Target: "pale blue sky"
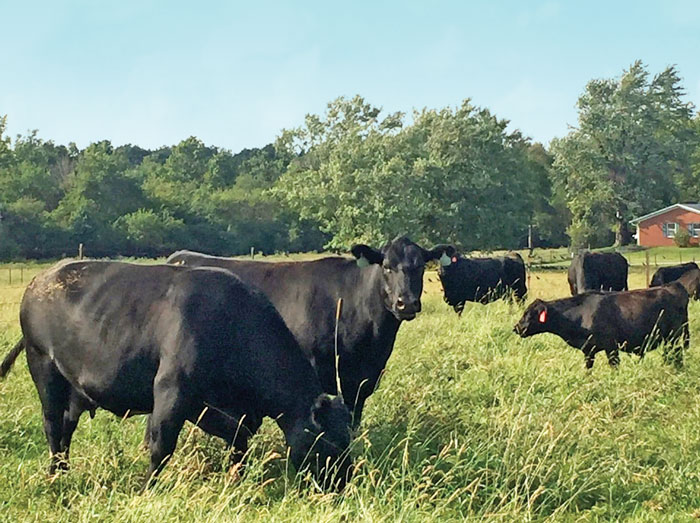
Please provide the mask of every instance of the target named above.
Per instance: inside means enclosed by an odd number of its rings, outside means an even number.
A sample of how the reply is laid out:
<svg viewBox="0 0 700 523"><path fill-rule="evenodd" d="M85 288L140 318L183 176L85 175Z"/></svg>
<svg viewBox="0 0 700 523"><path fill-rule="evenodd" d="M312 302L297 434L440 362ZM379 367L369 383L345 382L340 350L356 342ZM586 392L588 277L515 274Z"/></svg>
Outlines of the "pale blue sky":
<svg viewBox="0 0 700 523"><path fill-rule="evenodd" d="M359 94L388 111L456 106L466 97L511 121L511 126L544 143L567 132L567 125L576 123L575 102L589 79L617 76L638 57L655 73L672 64L677 64L689 100L700 107L700 0L616 1L367 2L236 2L74 1L30 2L0 0L0 114L7 114L11 135L38 128L41 137L63 143L74 141L81 146L106 138L116 144L131 143L150 148L173 144L193 134L209 144L235 150L269 144L282 128L300 125L305 114L322 112L327 102L340 95Z"/></svg>

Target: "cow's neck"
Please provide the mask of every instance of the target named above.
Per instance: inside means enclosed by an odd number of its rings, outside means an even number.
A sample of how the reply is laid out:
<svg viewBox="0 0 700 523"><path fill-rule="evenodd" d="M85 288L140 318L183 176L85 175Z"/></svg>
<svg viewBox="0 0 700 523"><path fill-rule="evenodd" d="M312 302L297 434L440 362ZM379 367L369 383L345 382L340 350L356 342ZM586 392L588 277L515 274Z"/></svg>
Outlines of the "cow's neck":
<svg viewBox="0 0 700 523"><path fill-rule="evenodd" d="M398 320L391 310L389 310L384 298L382 271L381 266L377 265L372 267L372 271L368 276L369 282L373 289L372 295L377 297L374 305L377 321L377 325L382 334L392 334L395 336L403 320Z"/></svg>
<svg viewBox="0 0 700 523"><path fill-rule="evenodd" d="M582 311L580 306L574 306L562 311L555 308L549 311L549 318L546 325L546 330L559 336L570 345L577 348L581 348L588 338L589 333L582 325Z"/></svg>

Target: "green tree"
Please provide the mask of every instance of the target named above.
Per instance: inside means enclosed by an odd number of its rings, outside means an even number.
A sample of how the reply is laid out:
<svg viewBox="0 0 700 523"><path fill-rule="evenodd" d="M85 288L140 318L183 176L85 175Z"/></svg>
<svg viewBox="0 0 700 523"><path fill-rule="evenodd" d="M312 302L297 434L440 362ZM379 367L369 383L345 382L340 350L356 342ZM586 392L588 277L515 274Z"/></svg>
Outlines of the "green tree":
<svg viewBox="0 0 700 523"><path fill-rule="evenodd" d="M700 114L696 114L691 123L688 132L688 137L690 153L690 169L686 171L680 171L676 181L679 187L680 195L680 200L684 202L700 202Z"/></svg>
<svg viewBox="0 0 700 523"><path fill-rule="evenodd" d="M6 169L13 161L14 153L11 146L11 140L6 134L7 116L5 115L0 116L0 169Z"/></svg>
<svg viewBox="0 0 700 523"><path fill-rule="evenodd" d="M565 188L566 200L572 216L569 233L575 245L604 242L609 231L614 231L616 245L629 243L630 235L627 224L633 217L673 202L679 195L675 180L683 177L689 168L688 130L693 106L684 101L678 73L673 66L650 78L644 65L637 61L617 79L594 80L588 83L583 94L578 101L579 125L564 138L553 141L554 169L560 185Z"/></svg>
<svg viewBox="0 0 700 523"><path fill-rule="evenodd" d="M51 214L51 218L68 233L73 243L84 243L90 254L98 256L118 253L124 244L124 238L114 227L115 221L120 217L144 207L146 203L141 187L142 182L137 171L130 169L129 159L124 152L116 153L108 140L92 144L83 151L77 161L74 174L69 181L65 196L61 200L57 207Z"/></svg>
<svg viewBox="0 0 700 523"><path fill-rule="evenodd" d="M420 242L454 241L468 248L491 248L517 245L526 232L532 208L532 166L527 159L528 142L518 133L506 132L507 121L498 119L487 110L475 107L467 100L457 109L425 110L414 114L413 124L404 128L402 115L398 113L381 118L381 111L358 97L349 100L340 98L330 103L324 117L307 116L304 128L284 132L277 143L297 155L274 190L301 218L315 221L331 238L327 246L340 249L358 241L377 244L398 233L408 232Z"/></svg>
<svg viewBox="0 0 700 523"><path fill-rule="evenodd" d="M569 239L566 232L571 220L562 188L558 185L552 174L552 167L553 157L541 143L534 143L527 148L526 157L530 177L528 190L531 194L532 202L530 222L533 228L533 246L550 247L568 245Z"/></svg>
<svg viewBox="0 0 700 523"><path fill-rule="evenodd" d="M140 209L134 212L119 217L115 222L115 228L123 233L126 240L126 247L130 254L145 256L162 256L168 254L178 247L184 231L184 223L180 220L174 218L166 211L157 213L150 209Z"/></svg>

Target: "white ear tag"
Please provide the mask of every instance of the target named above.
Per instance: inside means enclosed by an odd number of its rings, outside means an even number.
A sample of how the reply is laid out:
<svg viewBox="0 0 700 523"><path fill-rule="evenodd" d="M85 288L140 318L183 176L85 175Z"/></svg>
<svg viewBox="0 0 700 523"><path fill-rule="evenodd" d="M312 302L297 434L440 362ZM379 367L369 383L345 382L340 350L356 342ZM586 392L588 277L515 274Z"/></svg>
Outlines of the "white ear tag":
<svg viewBox="0 0 700 523"><path fill-rule="evenodd" d="M439 262L441 266L449 266L452 262L452 261L449 256L448 257L444 251L442 255L439 259Z"/></svg>
<svg viewBox="0 0 700 523"><path fill-rule="evenodd" d="M370 265L369 261L362 255L361 257L356 260L358 267L362 268L366 267Z"/></svg>

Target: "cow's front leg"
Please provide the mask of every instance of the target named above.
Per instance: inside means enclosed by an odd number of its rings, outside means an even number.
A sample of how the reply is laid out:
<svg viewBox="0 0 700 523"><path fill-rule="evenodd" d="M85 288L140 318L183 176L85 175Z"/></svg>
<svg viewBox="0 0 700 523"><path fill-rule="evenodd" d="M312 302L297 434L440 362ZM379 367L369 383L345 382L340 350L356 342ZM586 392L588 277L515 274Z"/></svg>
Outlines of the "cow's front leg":
<svg viewBox="0 0 700 523"><path fill-rule="evenodd" d="M177 385L177 380L167 375L157 375L154 384L154 406L148 424L150 439L149 443L150 457L150 465L144 485L144 490L152 485L163 468L172 455L176 447L178 436L186 419L186 405L181 387Z"/></svg>
<svg viewBox="0 0 700 523"><path fill-rule="evenodd" d="M376 380L370 381L367 377L359 383L347 388L351 393L350 395L344 396L344 401L351 414L351 426L352 430L357 430L360 425L366 400L367 400L374 390L377 384Z"/></svg>
<svg viewBox="0 0 700 523"><path fill-rule="evenodd" d="M620 362L619 351L616 347L615 349L606 349L606 353L608 360L609 365L614 368L617 368Z"/></svg>
<svg viewBox="0 0 700 523"><path fill-rule="evenodd" d="M584 353L585 357L585 366L586 370L589 370L593 368L595 357L595 353L593 352L587 352L589 353Z"/></svg>

